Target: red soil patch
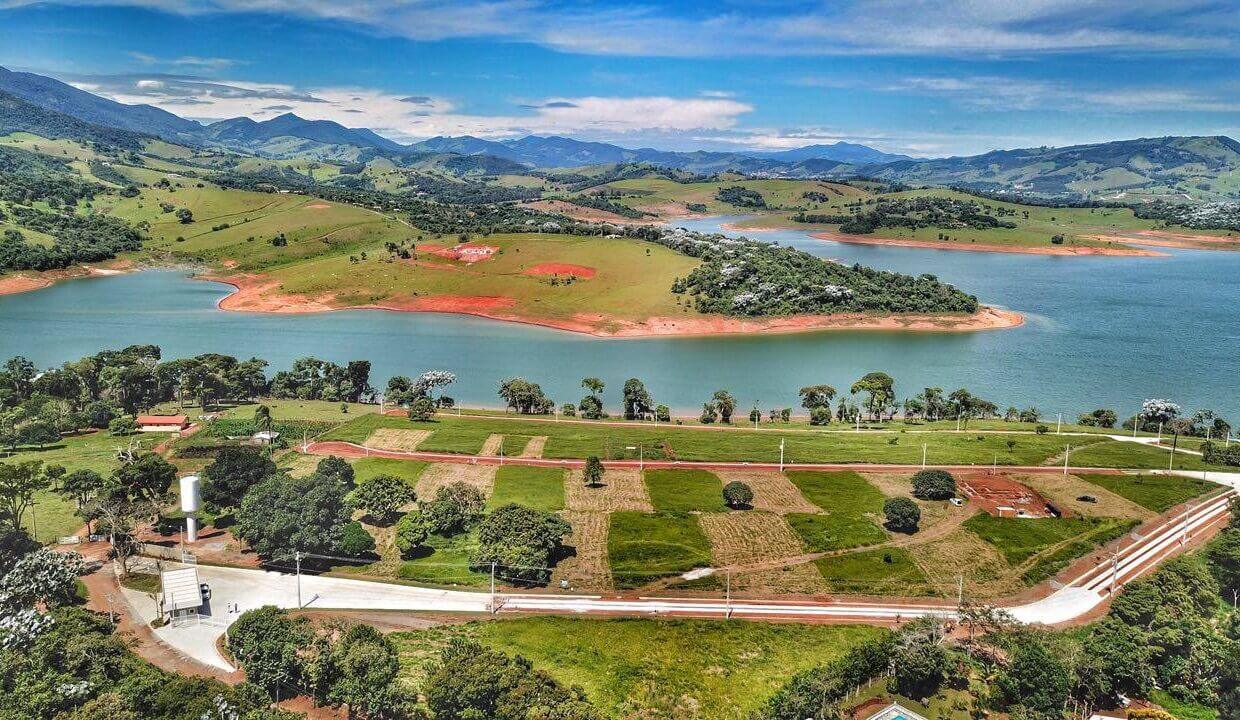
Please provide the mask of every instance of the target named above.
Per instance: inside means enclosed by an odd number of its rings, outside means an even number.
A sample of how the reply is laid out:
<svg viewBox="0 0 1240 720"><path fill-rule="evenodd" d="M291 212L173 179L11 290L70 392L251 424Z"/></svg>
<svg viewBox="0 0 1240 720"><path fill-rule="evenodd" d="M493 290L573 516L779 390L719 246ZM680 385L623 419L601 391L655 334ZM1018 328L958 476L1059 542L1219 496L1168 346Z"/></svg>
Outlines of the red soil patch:
<svg viewBox="0 0 1240 720"><path fill-rule="evenodd" d="M490 259L499 249L497 246L476 245L465 243L449 248L431 244L419 246L417 249L437 255L442 257L467 263L474 263Z"/></svg>
<svg viewBox="0 0 1240 720"><path fill-rule="evenodd" d="M590 267L565 263L543 263L529 268L522 273L526 275L541 276L568 275L583 279L589 279L595 276L596 270Z"/></svg>
<svg viewBox="0 0 1240 720"><path fill-rule="evenodd" d="M1056 512L1052 512L1053 506L1035 490L1003 474L994 475L975 473L957 477L961 491L974 503L990 514L999 517L1031 517L1040 518L1056 516Z"/></svg>
<svg viewBox="0 0 1240 720"><path fill-rule="evenodd" d="M323 203L315 203L304 206L308 209L327 209L331 207L329 204Z"/></svg>
<svg viewBox="0 0 1240 720"><path fill-rule="evenodd" d="M17 294L44 288L52 284L52 280L41 277L31 277L19 275L0 277L0 295Z"/></svg>
<svg viewBox="0 0 1240 720"><path fill-rule="evenodd" d="M476 314L485 311L513 307L516 303L515 299L505 296L438 295L439 296L418 297L405 300L394 300L379 306L384 309L414 311Z"/></svg>
<svg viewBox="0 0 1240 720"><path fill-rule="evenodd" d="M877 245L975 252L989 252L1068 256L1144 256L1148 257L1165 256L1164 253L1148 250L1123 246L1109 247L1098 247L1067 245L1027 246L1013 246L990 243L965 243L919 240L899 238L866 237L828 232L818 232L810 236L820 239L850 244ZM1122 239L1095 235L1095 239L1111 240Z"/></svg>
<svg viewBox="0 0 1240 720"><path fill-rule="evenodd" d="M1116 241L1144 245L1173 248L1224 250L1240 250L1240 237L1228 236L1203 235L1156 230L1121 232L1115 235L1093 235L1088 237L1099 240Z"/></svg>

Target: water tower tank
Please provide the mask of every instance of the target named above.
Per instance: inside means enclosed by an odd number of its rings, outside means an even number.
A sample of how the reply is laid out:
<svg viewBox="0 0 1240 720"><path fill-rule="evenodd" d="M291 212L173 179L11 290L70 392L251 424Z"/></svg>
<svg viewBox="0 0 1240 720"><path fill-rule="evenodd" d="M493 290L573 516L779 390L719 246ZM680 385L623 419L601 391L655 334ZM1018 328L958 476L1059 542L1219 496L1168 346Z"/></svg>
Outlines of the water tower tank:
<svg viewBox="0 0 1240 720"><path fill-rule="evenodd" d="M180 492L181 508L183 512L188 513L196 512L200 510L200 478L196 475L191 475L180 478Z"/></svg>

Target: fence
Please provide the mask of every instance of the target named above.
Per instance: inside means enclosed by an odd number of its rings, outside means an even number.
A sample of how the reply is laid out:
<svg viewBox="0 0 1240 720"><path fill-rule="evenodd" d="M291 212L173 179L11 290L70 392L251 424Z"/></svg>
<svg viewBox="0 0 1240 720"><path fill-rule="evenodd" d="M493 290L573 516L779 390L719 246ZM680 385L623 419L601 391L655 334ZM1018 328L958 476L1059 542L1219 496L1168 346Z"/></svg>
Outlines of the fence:
<svg viewBox="0 0 1240 720"><path fill-rule="evenodd" d="M179 562L187 564L197 564L197 557L191 553L185 552L179 548L175 547L168 547L151 543L135 543L136 553L140 555Z"/></svg>

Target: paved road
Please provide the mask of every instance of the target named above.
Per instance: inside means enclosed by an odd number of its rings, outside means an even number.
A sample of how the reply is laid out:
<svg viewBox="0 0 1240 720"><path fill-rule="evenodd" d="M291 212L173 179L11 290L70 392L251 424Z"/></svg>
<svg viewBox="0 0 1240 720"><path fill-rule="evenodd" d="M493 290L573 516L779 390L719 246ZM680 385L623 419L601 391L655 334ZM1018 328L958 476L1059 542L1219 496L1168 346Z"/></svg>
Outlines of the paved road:
<svg viewBox="0 0 1240 720"><path fill-rule="evenodd" d="M796 619L832 622L894 622L928 615L951 616L955 606L949 602L813 601L777 601L575 595L524 593L508 594L424 588L334 577L306 576L298 577L285 573L247 569L199 566L200 579L212 585L214 624L204 624L161 635L162 639L183 653L215 668L231 668L214 650L214 642L224 631L224 626L246 610L269 604L289 608L414 611L476 613L548 613L565 615L664 616L764 619ZM1224 524L1228 518L1228 501L1240 486L1240 473L1217 473L1213 479L1229 487L1224 493L1190 507L1160 524L1043 599L1005 606L1020 622L1058 624L1082 617L1101 605L1113 590L1151 571L1158 563L1183 549L1187 542Z"/></svg>

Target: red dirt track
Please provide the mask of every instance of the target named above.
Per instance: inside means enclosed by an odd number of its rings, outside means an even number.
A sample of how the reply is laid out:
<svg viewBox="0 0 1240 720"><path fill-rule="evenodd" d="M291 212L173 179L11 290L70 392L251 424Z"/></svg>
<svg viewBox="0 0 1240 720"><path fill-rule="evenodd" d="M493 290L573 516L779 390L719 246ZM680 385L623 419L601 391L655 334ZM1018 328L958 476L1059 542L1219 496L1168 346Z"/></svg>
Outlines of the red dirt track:
<svg viewBox="0 0 1240 720"><path fill-rule="evenodd" d="M992 515L1002 517L1014 517L1018 511L1024 511L1026 517L1053 517L1048 501L1035 490L1001 473L996 475L977 473L967 473L958 478L961 491L974 503ZM1061 471L1060 467L1054 470Z"/></svg>
<svg viewBox="0 0 1240 720"><path fill-rule="evenodd" d="M543 263L527 269L522 273L526 275L543 276L570 275L582 279L590 279L596 275L596 270L590 267L565 263Z"/></svg>

